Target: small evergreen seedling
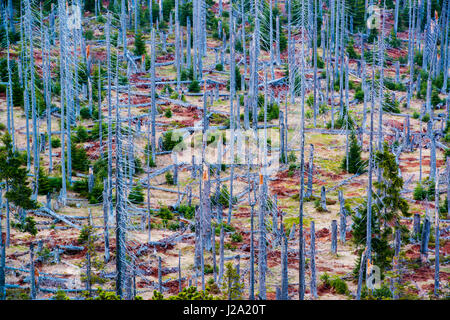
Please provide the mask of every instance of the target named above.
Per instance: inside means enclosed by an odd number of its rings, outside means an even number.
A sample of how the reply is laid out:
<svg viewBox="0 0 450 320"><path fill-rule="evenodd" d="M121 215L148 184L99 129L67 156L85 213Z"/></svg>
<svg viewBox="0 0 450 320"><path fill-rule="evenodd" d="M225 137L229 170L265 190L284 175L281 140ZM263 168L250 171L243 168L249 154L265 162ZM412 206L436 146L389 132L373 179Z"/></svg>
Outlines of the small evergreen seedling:
<svg viewBox="0 0 450 320"><path fill-rule="evenodd" d="M142 34L140 30L135 36L135 41L134 46L135 44L134 54L138 56L142 56L142 55L146 54L145 42L144 41L142 38Z"/></svg>
<svg viewBox="0 0 450 320"><path fill-rule="evenodd" d="M353 174L360 173L364 170L365 164L365 163L361 158L361 148L358 143L354 132L351 133L350 142L350 147L348 155L348 172ZM341 165L342 169L347 170L347 158L345 155Z"/></svg>
<svg viewBox="0 0 450 320"><path fill-rule="evenodd" d="M197 80L193 80L188 87L188 91L193 93L197 93L200 92L200 86L198 81Z"/></svg>
<svg viewBox="0 0 450 320"><path fill-rule="evenodd" d="M132 189L128 197L128 199L131 203L136 204L142 204L144 201L144 195L142 190L143 190L142 186L138 184Z"/></svg>

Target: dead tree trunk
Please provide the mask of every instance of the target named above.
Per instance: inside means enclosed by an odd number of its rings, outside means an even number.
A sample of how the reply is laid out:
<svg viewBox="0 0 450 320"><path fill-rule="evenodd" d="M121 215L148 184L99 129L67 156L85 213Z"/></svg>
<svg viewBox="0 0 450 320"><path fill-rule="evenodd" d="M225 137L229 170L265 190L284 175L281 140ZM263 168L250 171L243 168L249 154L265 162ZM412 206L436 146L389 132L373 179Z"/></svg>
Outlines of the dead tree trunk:
<svg viewBox="0 0 450 320"><path fill-rule="evenodd" d="M417 242L419 238L420 228L420 215L419 213L415 213L414 215L413 224L413 237Z"/></svg>
<svg viewBox="0 0 450 320"><path fill-rule="evenodd" d="M437 169L436 172L435 196L435 263L434 286L434 294L437 298L439 296L440 286L439 276L440 264L439 266L440 260L440 231L439 226L440 222L439 213L440 208L439 205L439 169Z"/></svg>
<svg viewBox="0 0 450 320"><path fill-rule="evenodd" d="M109 221L108 208L109 206L107 200L108 202L107 195L107 181L108 180L104 179L103 186L103 210L104 230L104 246L105 250L104 255L104 260L106 264L109 260L110 256L109 249Z"/></svg>
<svg viewBox="0 0 450 320"><path fill-rule="evenodd" d="M340 204L340 242L344 244L346 239L346 210L344 206L345 203L344 202L343 194L341 190L338 191L338 196Z"/></svg>
<svg viewBox="0 0 450 320"><path fill-rule="evenodd" d="M5 300L6 298L5 282L6 252L6 244L3 238L2 219L3 210L1 209L3 208L2 197L3 190L4 189L0 188L0 300Z"/></svg>
<svg viewBox="0 0 450 320"><path fill-rule="evenodd" d="M310 198L312 195L313 176L314 160L314 145L312 144L310 144L310 152L308 170L308 178L307 191L305 196L306 198Z"/></svg>
<svg viewBox="0 0 450 320"><path fill-rule="evenodd" d="M35 274L34 255L34 244L32 241L30 244L30 296L31 300L35 300L36 298L36 285Z"/></svg>
<svg viewBox="0 0 450 320"><path fill-rule="evenodd" d="M281 268L282 266L281 274L282 272L281 285L281 295L280 299L283 300L288 300L288 247L288 239L287 239L285 234L284 233L284 229L282 229L282 234L283 232L282 239L282 249L283 247L282 254L282 263Z"/></svg>
<svg viewBox="0 0 450 320"><path fill-rule="evenodd" d="M264 176L260 173L260 197L259 220L259 230L258 253L258 260L259 292L259 297L264 300L266 299L266 248L265 223L265 219L267 204L266 193L267 191Z"/></svg>
<svg viewBox="0 0 450 320"><path fill-rule="evenodd" d="M321 189L321 199L320 204L323 211L327 211L326 200L326 191L325 186L322 186Z"/></svg>
<svg viewBox="0 0 450 320"><path fill-rule="evenodd" d="M331 239L331 251L333 254L337 254L337 220L332 220L331 228L332 232Z"/></svg>
<svg viewBox="0 0 450 320"><path fill-rule="evenodd" d="M310 248L310 260L311 266L310 264L311 272L311 280L310 284L311 288L311 294L313 299L317 299L317 295L316 276L315 253L315 226L314 221L311 221L310 231L311 235L310 234L311 239Z"/></svg>
<svg viewBox="0 0 450 320"><path fill-rule="evenodd" d="M421 248L420 246L421 262L423 263L427 261L428 257L428 246L430 234L430 221L428 216L426 216L423 224L421 238Z"/></svg>

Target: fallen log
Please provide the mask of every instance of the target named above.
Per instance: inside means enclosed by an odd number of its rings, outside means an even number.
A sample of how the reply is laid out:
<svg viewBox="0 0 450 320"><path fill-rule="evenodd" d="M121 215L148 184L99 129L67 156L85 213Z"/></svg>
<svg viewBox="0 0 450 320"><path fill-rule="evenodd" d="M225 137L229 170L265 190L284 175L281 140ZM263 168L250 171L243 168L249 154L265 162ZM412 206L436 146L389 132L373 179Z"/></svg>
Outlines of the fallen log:
<svg viewBox="0 0 450 320"><path fill-rule="evenodd" d="M56 213L50 209L46 207L42 207L37 210L31 212L35 213L38 212L43 212L75 228L79 230L83 229L78 225L72 222L68 219L62 215L60 215Z"/></svg>

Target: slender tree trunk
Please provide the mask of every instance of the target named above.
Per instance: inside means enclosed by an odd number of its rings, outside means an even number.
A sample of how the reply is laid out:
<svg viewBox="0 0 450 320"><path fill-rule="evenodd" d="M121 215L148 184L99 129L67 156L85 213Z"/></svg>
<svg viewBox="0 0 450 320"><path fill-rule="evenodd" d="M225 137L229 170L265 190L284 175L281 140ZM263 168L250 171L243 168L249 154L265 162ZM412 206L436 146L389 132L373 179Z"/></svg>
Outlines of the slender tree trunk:
<svg viewBox="0 0 450 320"><path fill-rule="evenodd" d="M434 287L434 294L437 298L439 296L440 286L439 275L440 265L440 231L439 226L440 222L439 213L440 208L439 205L439 195L440 197L439 190L439 169L436 169L436 173L435 196L435 264Z"/></svg>
<svg viewBox="0 0 450 320"><path fill-rule="evenodd" d="M311 290L311 295L313 299L317 299L317 294L316 275L316 271L315 258L316 260L315 253L315 225L314 221L311 221L310 230L311 236L310 234L311 239L310 246L310 255L311 263L310 261L311 267L310 265L311 271L311 284L310 282Z"/></svg>

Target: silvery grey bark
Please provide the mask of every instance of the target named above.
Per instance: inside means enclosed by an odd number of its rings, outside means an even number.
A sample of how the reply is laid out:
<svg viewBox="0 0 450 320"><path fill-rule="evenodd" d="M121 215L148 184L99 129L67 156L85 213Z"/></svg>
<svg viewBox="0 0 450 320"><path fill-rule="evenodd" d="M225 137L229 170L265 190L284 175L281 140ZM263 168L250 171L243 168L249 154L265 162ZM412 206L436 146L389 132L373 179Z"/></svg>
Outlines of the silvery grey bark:
<svg viewBox="0 0 450 320"><path fill-rule="evenodd" d="M210 179L205 179L206 177L205 175L209 169L209 165L204 173L203 180L203 188L202 207L202 211L201 209L202 215L202 240L203 244L202 247L206 250L211 250L211 232L212 234L211 227L211 213L210 190Z"/></svg>
<svg viewBox="0 0 450 320"><path fill-rule="evenodd" d="M422 263L427 261L428 257L428 245L430 236L430 232L431 224L428 215L425 218L422 229L420 250L421 258Z"/></svg>
<svg viewBox="0 0 450 320"><path fill-rule="evenodd" d="M186 61L187 66L187 69L190 69L191 65L191 24L189 16L187 18L187 25L186 30L187 28L186 46L186 57L187 63Z"/></svg>
<svg viewBox="0 0 450 320"><path fill-rule="evenodd" d="M266 242L265 227L266 229L265 220L266 211L268 205L266 195L267 190L266 177L260 173L260 198L259 219L258 228L259 228L258 251L258 259L259 293L259 297L264 300L266 299L266 273L267 269L266 258L267 253Z"/></svg>
<svg viewBox="0 0 450 320"><path fill-rule="evenodd" d="M14 116L13 107L14 105L12 91L12 79L10 61L10 50L9 33L5 31L6 39L7 63L8 81L6 98L7 102L7 128L10 135L11 135L13 147L13 151L15 151L15 139ZM5 30L9 30L7 29L9 19L9 15L5 13L5 17L4 24ZM11 18L11 25L14 29L14 25ZM10 5L11 0L10 0L8 5L12 8L11 3ZM19 73L21 73L20 71L19 69Z"/></svg>
<svg viewBox="0 0 450 320"><path fill-rule="evenodd" d="M87 240L87 245L88 247L86 253L86 289L88 293L88 296L92 295L91 294L91 256L90 252L91 248L90 249L91 243L91 230L89 229ZM91 214L91 210L89 207L88 227L91 227L91 221L92 217Z"/></svg>
<svg viewBox="0 0 450 320"><path fill-rule="evenodd" d="M221 204L220 203L218 207L219 213L220 235L220 239L219 266L219 284L222 285L224 273L224 236L223 215L223 209Z"/></svg>
<svg viewBox="0 0 450 320"><path fill-rule="evenodd" d="M104 246L105 250L104 255L104 260L106 264L109 260L110 256L109 249L109 222L108 207L109 209L107 194L108 194L107 189L108 184L106 179L104 179L103 184L103 210L104 230Z"/></svg>
<svg viewBox="0 0 450 320"><path fill-rule="evenodd" d="M369 167L368 171L367 212L367 221L372 221L372 185L373 163L373 149L374 113L375 103L374 99L375 93L374 89L375 77L375 67L373 63L372 68L372 79L371 98L370 121L370 129L369 152ZM366 232L366 251L362 254L360 262L360 267L358 281L357 294L356 299L360 300L362 285L363 275L365 269L366 271L367 260L371 258L371 253L372 223L366 223L367 227Z"/></svg>
<svg viewBox="0 0 450 320"><path fill-rule="evenodd" d="M282 268L281 272L282 276L281 283L281 291L280 300L287 300L289 299L288 294L288 241L285 234L284 235L284 230L282 226L282 247L281 268Z"/></svg>
<svg viewBox="0 0 450 320"><path fill-rule="evenodd" d="M310 254L311 282L310 281L311 292L312 298L317 299L317 290L316 279L315 250L315 225L314 221L311 221L310 232L311 241L310 244Z"/></svg>
<svg viewBox="0 0 450 320"><path fill-rule="evenodd" d="M338 253L337 252L337 220L332 220L331 229L332 233L331 238L331 252L334 254Z"/></svg>
<svg viewBox="0 0 450 320"><path fill-rule="evenodd" d="M432 182L435 178L437 178L436 175L436 138L435 133L433 129L433 120L430 120L427 124L427 132L430 139L430 172L429 177Z"/></svg>
<svg viewBox="0 0 450 320"><path fill-rule="evenodd" d="M122 142L121 125L119 107L119 95L116 93L116 127L115 131L116 153L115 161L116 167L115 181L116 201L116 275L116 294L122 297L124 292L126 280L128 276L128 270L125 252L126 248L125 238L126 228L126 221L125 221L127 213L124 203L126 186L124 182L122 151ZM119 68L119 60L117 57L116 62L116 68L115 87L118 88ZM112 205L112 199L107 201ZM110 16L108 13L108 20L110 21Z"/></svg>
<svg viewBox="0 0 450 320"><path fill-rule="evenodd" d="M447 209L448 207L447 215L447 219L450 219L450 157L447 157L446 162L447 181Z"/></svg>
<svg viewBox="0 0 450 320"><path fill-rule="evenodd" d="M245 146L247 162L247 182L249 190L248 195L248 201L251 208L250 225L250 271L249 296L249 300L255 300L254 293L254 278L255 280L254 273L254 207L256 203L257 199L256 193L256 189L253 178L251 181L250 174L250 164L249 143L249 138L247 135L245 138ZM252 188L254 193L253 199L251 198Z"/></svg>
<svg viewBox="0 0 450 320"><path fill-rule="evenodd" d="M345 243L346 231L346 210L344 206L345 204L344 197L343 199L343 194L341 190L338 191L338 195L340 206L340 213L339 211L340 219L340 241L341 243Z"/></svg>
<svg viewBox="0 0 450 320"><path fill-rule="evenodd" d="M178 278L179 288L179 292L183 291L182 290L182 286L181 273L181 249L179 249L178 256Z"/></svg>
<svg viewBox="0 0 450 320"><path fill-rule="evenodd" d="M417 241L419 236L420 230L420 215L419 213L415 213L414 215L413 222L413 238Z"/></svg>
<svg viewBox="0 0 450 320"><path fill-rule="evenodd" d="M309 199L312 195L313 174L314 162L314 145L312 144L310 144L310 152L308 168L308 180L307 189L305 197Z"/></svg>
<svg viewBox="0 0 450 320"><path fill-rule="evenodd" d="M314 127L316 127L317 123L318 104L317 103L317 88L318 84L317 71L317 0L314 0L314 14L313 31L313 66L314 70L313 79L313 113Z"/></svg>
<svg viewBox="0 0 450 320"><path fill-rule="evenodd" d="M34 251L34 244L32 241L30 244L30 290L30 296L31 300L37 299L36 298L36 287L35 270Z"/></svg>
<svg viewBox="0 0 450 320"><path fill-rule="evenodd" d="M6 299L5 282L5 277L6 257L6 244L3 240L3 236L0 236L0 300L2 300ZM2 228L2 223L3 205L2 200L3 188L0 188L0 234L2 234L3 226Z"/></svg>
<svg viewBox="0 0 450 320"><path fill-rule="evenodd" d="M434 286L434 294L437 298L439 296L440 286L439 269L440 271L440 231L439 227L440 221L439 213L440 209L439 204L439 169L436 169L436 173L435 194L435 263Z"/></svg>
<svg viewBox="0 0 450 320"><path fill-rule="evenodd" d="M61 21L65 21L65 9L63 0L58 0L58 14L60 18L60 30L59 34L60 42L60 71L61 95L60 99L61 109L61 176L66 177L66 173L65 148L65 110L64 103L67 104L67 100L64 99L66 90L63 84L65 81L65 59L66 55L65 46L65 30L64 23ZM60 194L63 206L64 204L65 206L67 193L66 188L66 179L64 178L62 180L62 186ZM70 149L70 146L67 148Z"/></svg>
<svg viewBox="0 0 450 320"><path fill-rule="evenodd" d="M179 8L178 0L175 0L175 55L177 74L177 88L176 88L179 95L181 95L180 78L181 80L181 64L182 52L180 52L180 26L178 14Z"/></svg>
<svg viewBox="0 0 450 320"><path fill-rule="evenodd" d="M162 257L158 256L158 291L162 293L162 272L161 268L162 270L161 263L161 258Z"/></svg>
<svg viewBox="0 0 450 320"><path fill-rule="evenodd" d="M299 296L299 300L303 300L305 292L305 257L304 259L305 248L303 230L303 214L304 192L304 174L305 170L304 165L304 156L305 134L305 84L304 60L305 46L303 39L301 45L301 52L302 62L300 67L301 101L301 126L300 130L301 144L300 167L300 181L299 204L299 285L298 290ZM303 18L302 21L303 24Z"/></svg>

